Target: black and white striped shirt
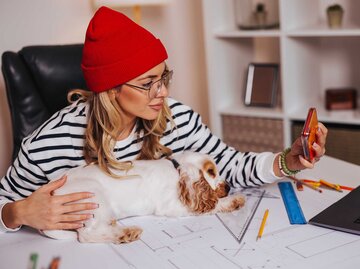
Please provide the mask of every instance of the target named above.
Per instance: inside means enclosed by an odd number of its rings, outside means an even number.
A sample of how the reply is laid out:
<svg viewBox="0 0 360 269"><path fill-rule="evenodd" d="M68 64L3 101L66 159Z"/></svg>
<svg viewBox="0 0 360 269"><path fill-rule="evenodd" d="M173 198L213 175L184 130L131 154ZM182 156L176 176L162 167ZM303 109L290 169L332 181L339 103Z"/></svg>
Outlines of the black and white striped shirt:
<svg viewBox="0 0 360 269"><path fill-rule="evenodd" d="M78 102L60 110L29 136L24 139L18 156L14 162L0 182L0 217L2 205L7 202L21 199L27 197L36 189L54 179L60 178L68 169L85 164L83 153L84 136L87 120L88 103L84 102ZM273 161L275 157L273 153L242 153L228 146L210 132L207 126L202 123L200 115L195 112L190 108L173 99L168 98L168 104L171 110L174 121L177 128L172 128L170 121L160 142L171 149L174 154L187 150L200 152L212 155L216 162L221 175L234 187L258 186L278 179L273 172ZM130 136L123 140L117 142L114 151L116 158L121 161L134 160L139 153L142 145L142 137L137 136L134 129ZM0 230L5 230L2 224L0 219Z"/></svg>

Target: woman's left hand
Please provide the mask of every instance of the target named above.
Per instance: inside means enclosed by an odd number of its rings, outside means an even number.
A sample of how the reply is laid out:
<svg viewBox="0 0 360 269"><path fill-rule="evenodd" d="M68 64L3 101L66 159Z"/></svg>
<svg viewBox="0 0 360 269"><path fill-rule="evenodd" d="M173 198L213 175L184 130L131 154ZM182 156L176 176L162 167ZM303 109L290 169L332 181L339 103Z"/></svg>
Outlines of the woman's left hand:
<svg viewBox="0 0 360 269"><path fill-rule="evenodd" d="M323 124L319 122L318 125L318 129L316 133L316 142L312 146L315 152L315 157L311 162L307 160L303 157L303 150L301 140L299 136L292 145L291 150L286 156L286 161L287 167L291 170L301 170L307 168L313 168L315 163L320 160L320 159L325 153L325 147L326 139L328 131L327 129Z"/></svg>

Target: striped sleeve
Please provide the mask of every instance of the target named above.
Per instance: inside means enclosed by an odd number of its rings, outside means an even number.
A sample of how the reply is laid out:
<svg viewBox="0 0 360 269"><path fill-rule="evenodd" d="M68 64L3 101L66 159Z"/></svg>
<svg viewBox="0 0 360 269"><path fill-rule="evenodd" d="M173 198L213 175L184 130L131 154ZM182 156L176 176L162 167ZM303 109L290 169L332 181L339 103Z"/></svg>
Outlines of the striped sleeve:
<svg viewBox="0 0 360 269"><path fill-rule="evenodd" d="M82 161L84 157L76 155L77 150L82 152L84 126L81 125L82 121L76 120L76 116L80 114L82 106L78 106L72 105L56 113L48 120L30 135L23 140L17 157L0 182L0 204L2 199L13 201L28 197L32 192L41 186L49 182L50 179L56 179L61 177L65 170L76 166L74 163L78 161ZM75 142L79 140L79 143Z"/></svg>
<svg viewBox="0 0 360 269"><path fill-rule="evenodd" d="M8 169L6 174L0 182L0 203L4 200L9 201L13 201L22 199L28 197L31 193L42 185L47 183L48 179L44 173L36 164L31 158L31 155L28 153L27 148L23 143L20 149L18 156L15 160L13 164Z"/></svg>
<svg viewBox="0 0 360 269"><path fill-rule="evenodd" d="M12 166L9 167L5 176L1 179L0 184L0 216L2 216L2 208L6 203L11 202L22 199L28 196L35 190L40 186L48 182L47 178L41 170L33 162L26 151L26 147L22 146L18 155ZM3 222L2 218L0 218L0 231L4 232L9 231L17 231L19 229L11 229L7 228Z"/></svg>
<svg viewBox="0 0 360 269"><path fill-rule="evenodd" d="M273 165L275 154L269 152L259 153L248 152L242 153L227 145L212 133L206 125L202 123L200 115L192 111L188 113L188 133L185 143L184 150L189 150L211 155L214 158L219 170L221 176L224 176L231 186L236 187L246 187L259 186L265 183L270 183L280 178L273 173Z"/></svg>
<svg viewBox="0 0 360 269"><path fill-rule="evenodd" d="M27 197L37 189L51 180L59 178L63 175L66 170L84 163L84 158L82 154L84 135L84 129L86 125L86 117L83 115L84 105L72 105L63 109L56 113L48 120L31 134L23 140L17 157L13 163L8 169L5 176L0 181L0 216L3 205L7 203L23 199ZM7 229L0 218L0 231L11 231L11 229Z"/></svg>

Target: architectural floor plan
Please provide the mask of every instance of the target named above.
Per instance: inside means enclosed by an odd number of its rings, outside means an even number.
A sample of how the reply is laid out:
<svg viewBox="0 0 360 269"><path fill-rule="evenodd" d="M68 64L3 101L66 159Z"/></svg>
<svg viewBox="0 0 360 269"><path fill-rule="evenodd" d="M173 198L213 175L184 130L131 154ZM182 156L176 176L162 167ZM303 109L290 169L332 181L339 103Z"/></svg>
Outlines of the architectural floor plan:
<svg viewBox="0 0 360 269"><path fill-rule="evenodd" d="M72 268L123 268L144 269L155 268L184 269L240 268L244 269L297 268L353 268L353 264L360 264L360 240L359 236L334 231L310 225L290 225L280 196L275 187L271 190L251 189L243 192L247 199L245 207L232 213L191 217L175 218L156 217L152 216L128 218L120 221L124 225L136 225L142 227L144 231L140 240L129 244L116 245L110 244L81 244L77 242L54 240L46 238L31 230L25 229L19 233L1 235L0 246L0 254L1 268L24 268L30 253L35 252L39 254L39 265L46 264L55 256L61 256L61 269ZM256 242L257 235L263 214L269 208L269 214L262 238ZM309 197L299 197L302 204L312 203L319 199L312 192L308 192ZM19 249L27 255L19 255Z"/></svg>

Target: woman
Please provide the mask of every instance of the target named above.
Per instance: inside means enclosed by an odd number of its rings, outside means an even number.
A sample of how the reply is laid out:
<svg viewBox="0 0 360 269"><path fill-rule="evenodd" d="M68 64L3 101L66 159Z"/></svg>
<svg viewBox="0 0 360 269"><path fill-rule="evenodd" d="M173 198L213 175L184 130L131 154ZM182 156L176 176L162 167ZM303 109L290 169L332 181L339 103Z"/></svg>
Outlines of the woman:
<svg viewBox="0 0 360 269"><path fill-rule="evenodd" d="M162 43L149 32L118 12L102 7L95 14L88 27L83 50L82 68L87 85L92 92L74 91L82 97L76 102L58 112L23 141L19 155L0 183L0 229L4 231L17 231L23 224L39 229L75 229L81 227L86 220L92 217L91 210L96 210L98 205L83 201L94 194L85 192L56 196L51 194L65 183L66 179L63 175L70 168L96 161L104 171L111 174L109 167L115 167L119 169L129 169L129 161L136 159L155 159L187 150L202 152L213 156L221 173L233 187L258 186L265 183L270 183L286 175L291 175L302 169L313 167L314 162L310 163L301 156L302 150L300 139L296 140L290 149L286 150L281 154L265 153L241 153L226 145L211 133L201 121L200 116L188 107L168 97L168 88L173 72L166 67L167 53ZM316 162L324 153L327 130L321 123L314 148L316 152Z"/></svg>

